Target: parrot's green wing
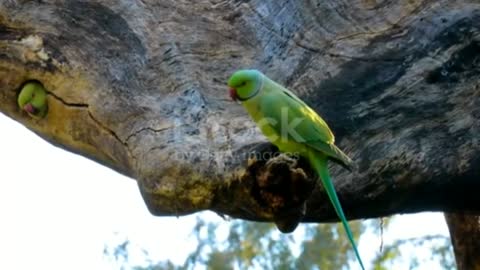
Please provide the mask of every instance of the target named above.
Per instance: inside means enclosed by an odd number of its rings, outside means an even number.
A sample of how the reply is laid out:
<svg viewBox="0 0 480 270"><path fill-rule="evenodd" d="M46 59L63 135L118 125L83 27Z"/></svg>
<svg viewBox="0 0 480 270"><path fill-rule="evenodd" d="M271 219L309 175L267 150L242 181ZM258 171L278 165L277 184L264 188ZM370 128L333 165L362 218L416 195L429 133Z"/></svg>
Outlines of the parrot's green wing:
<svg viewBox="0 0 480 270"><path fill-rule="evenodd" d="M282 92L264 94L261 99L259 109L264 117L278 120L270 125L276 131L278 136L285 137L285 139L294 141L298 143L302 143L312 148L325 154L349 170L352 166L352 160L338 148L334 144L334 136L325 121L312 109L301 100L285 88ZM289 129L285 130L285 121L287 121Z"/></svg>
<svg viewBox="0 0 480 270"><path fill-rule="evenodd" d="M350 171L354 168L354 164L352 160L342 151L336 146L332 143L333 144L329 144L319 141L314 141L316 142L307 143L309 146L317 150L322 152L328 156L334 161L341 165L345 168Z"/></svg>

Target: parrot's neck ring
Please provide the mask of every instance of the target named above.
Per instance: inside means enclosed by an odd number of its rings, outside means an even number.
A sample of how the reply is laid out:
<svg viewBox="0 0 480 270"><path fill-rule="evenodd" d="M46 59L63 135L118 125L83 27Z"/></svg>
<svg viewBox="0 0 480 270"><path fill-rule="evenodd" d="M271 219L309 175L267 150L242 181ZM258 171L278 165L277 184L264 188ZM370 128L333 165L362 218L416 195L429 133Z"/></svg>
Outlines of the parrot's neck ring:
<svg viewBox="0 0 480 270"><path fill-rule="evenodd" d="M246 101L254 97L259 93L262 88L263 90L264 83L264 79L262 75L260 75L261 77L261 82L259 86L259 87L256 88L255 91L248 96L243 98L238 96L236 97L237 99L238 100L242 102Z"/></svg>

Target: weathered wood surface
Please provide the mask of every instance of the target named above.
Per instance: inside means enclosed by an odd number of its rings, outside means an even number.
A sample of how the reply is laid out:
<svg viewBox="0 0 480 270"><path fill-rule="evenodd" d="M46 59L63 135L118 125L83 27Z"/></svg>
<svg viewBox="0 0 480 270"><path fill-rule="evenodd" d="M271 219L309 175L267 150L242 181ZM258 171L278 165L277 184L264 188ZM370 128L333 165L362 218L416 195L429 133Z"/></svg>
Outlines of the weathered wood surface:
<svg viewBox="0 0 480 270"><path fill-rule="evenodd" d="M226 79L236 69L251 67L259 69L273 79L292 89L323 116L336 134L338 145L358 163L358 170L352 173L332 165L335 183L348 218L364 218L422 211L480 211L478 192L480 185L480 89L480 3L476 1L359 0L355 1L328 0L316 1L273 0L251 1L152 1L19 1L5 0L0 3L0 111L23 124L52 143L93 159L137 180L150 211L156 215L180 215L207 209L235 217L253 220L274 220L285 231L291 230L300 221L330 221L337 218L325 194L303 161L298 162L283 156L268 161L254 160L251 151L272 151L241 107L227 99ZM23 82L34 79L42 82L49 91L49 115L43 120L31 119L16 107L16 95Z"/></svg>

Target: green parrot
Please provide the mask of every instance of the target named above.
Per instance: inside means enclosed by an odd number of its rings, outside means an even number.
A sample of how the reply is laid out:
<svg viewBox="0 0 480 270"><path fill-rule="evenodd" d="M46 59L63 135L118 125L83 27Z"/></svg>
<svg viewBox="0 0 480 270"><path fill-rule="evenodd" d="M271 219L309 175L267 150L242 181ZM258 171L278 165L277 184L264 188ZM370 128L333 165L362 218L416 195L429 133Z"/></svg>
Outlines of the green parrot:
<svg viewBox="0 0 480 270"><path fill-rule="evenodd" d="M27 82L22 88L18 96L17 102L19 107L20 108L28 113L31 117L38 118L42 118L46 116L48 110L47 95L45 88L38 82Z"/></svg>
<svg viewBox="0 0 480 270"><path fill-rule="evenodd" d="M297 154L306 158L318 174L333 206L344 227L349 240L362 269L364 268L350 228L344 214L329 174L327 164L329 158L350 170L353 166L352 160L338 148L334 144L334 135L326 123L320 116L293 93L287 89L273 81L257 70L239 70L229 78L228 83L230 97L235 101L240 101L243 106L259 127L264 135L283 152Z"/></svg>

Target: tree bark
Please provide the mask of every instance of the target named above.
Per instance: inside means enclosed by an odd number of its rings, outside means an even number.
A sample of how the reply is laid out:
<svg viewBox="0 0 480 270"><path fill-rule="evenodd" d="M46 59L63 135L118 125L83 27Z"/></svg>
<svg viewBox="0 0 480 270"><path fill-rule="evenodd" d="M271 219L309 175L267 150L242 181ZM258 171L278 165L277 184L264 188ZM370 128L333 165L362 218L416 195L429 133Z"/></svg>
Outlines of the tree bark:
<svg viewBox="0 0 480 270"><path fill-rule="evenodd" d="M480 270L480 216L470 215L467 213L446 213L445 218L448 225L455 254L457 266L457 270Z"/></svg>
<svg viewBox="0 0 480 270"><path fill-rule="evenodd" d="M316 222L337 220L325 193L304 161L276 154L241 107L227 99L226 80L237 69L254 67L294 91L324 117L336 135L337 145L356 161L358 168L352 174L337 166L331 167L335 184L347 216L352 219L425 211L467 211L479 213L480 141L480 94L478 81L480 72L480 4L476 1L363 0L355 1L325 0L319 1L270 0L258 1L211 0L121 1L7 1L0 2L0 111L23 124L53 144L93 159L137 180L147 206L154 215L181 215L208 209L219 213L250 220L273 221L284 231L290 231L300 222ZM31 119L16 106L16 96L21 85L28 80L39 80L48 90L49 113L44 120Z"/></svg>

